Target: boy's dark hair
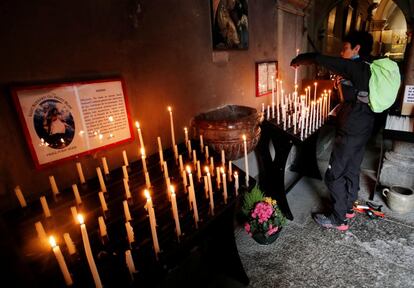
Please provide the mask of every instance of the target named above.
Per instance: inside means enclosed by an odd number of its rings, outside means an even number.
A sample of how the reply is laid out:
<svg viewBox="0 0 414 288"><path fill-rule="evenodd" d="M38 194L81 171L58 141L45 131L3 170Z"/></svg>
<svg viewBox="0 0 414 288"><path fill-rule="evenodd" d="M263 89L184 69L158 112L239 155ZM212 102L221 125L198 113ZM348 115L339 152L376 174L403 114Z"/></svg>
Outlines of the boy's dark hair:
<svg viewBox="0 0 414 288"><path fill-rule="evenodd" d="M363 57L369 57L373 47L373 38L371 34L365 31L352 31L344 37L343 42L349 42L351 45L351 49L355 48L356 45L360 45L359 55Z"/></svg>

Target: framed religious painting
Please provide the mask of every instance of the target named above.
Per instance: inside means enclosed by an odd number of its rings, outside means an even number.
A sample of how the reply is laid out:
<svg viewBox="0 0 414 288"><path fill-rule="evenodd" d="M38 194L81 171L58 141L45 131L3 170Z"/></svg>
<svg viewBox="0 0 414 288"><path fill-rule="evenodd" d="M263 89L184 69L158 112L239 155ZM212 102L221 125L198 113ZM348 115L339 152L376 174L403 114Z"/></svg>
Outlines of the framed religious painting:
<svg viewBox="0 0 414 288"><path fill-rule="evenodd" d="M213 50L239 50L248 49L248 42L249 38L248 27L248 0L210 0L211 5L211 19Z"/></svg>
<svg viewBox="0 0 414 288"><path fill-rule="evenodd" d="M65 160L70 159L102 149L133 140L132 123L127 103L125 84L121 78L91 81L62 83L43 85L12 87L12 94L32 157L37 169Z"/></svg>
<svg viewBox="0 0 414 288"><path fill-rule="evenodd" d="M265 62L256 62L256 97L259 97L271 94L273 90L277 89L276 84L276 80L278 76L277 69L277 61L269 61Z"/></svg>

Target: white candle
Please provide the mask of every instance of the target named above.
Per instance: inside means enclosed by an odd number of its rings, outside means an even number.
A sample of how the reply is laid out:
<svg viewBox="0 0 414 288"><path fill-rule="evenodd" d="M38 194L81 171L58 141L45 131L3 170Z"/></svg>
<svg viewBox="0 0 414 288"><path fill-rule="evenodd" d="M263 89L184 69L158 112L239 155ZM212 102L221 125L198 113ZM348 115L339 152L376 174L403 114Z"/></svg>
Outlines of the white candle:
<svg viewBox="0 0 414 288"><path fill-rule="evenodd" d="M76 184L74 184L73 183L72 188L75 198L76 204L78 205L82 204L82 202L79 192L78 188Z"/></svg>
<svg viewBox="0 0 414 288"><path fill-rule="evenodd" d="M128 176L127 166L123 165L122 168L123 173L123 177L128 180L129 180L129 174Z"/></svg>
<svg viewBox="0 0 414 288"><path fill-rule="evenodd" d="M228 196L227 192L227 188L226 173L225 173L223 168L221 168L223 185L223 195L224 203L227 204L227 200Z"/></svg>
<svg viewBox="0 0 414 288"><path fill-rule="evenodd" d="M164 158L163 153L163 149L161 141L161 138L159 137L157 137L158 146L159 154L161 169L162 171L163 169Z"/></svg>
<svg viewBox="0 0 414 288"><path fill-rule="evenodd" d="M279 79L276 79L276 107L278 113L279 101Z"/></svg>
<svg viewBox="0 0 414 288"><path fill-rule="evenodd" d="M143 148L141 148L141 155L143 170L144 173L147 172L146 157L145 153L145 149Z"/></svg>
<svg viewBox="0 0 414 288"><path fill-rule="evenodd" d="M170 106L166 109L168 109L170 115L170 119L171 133L172 143L172 147L174 147L176 143L175 142L175 136L174 129L173 118L172 109Z"/></svg>
<svg viewBox="0 0 414 288"><path fill-rule="evenodd" d="M174 157L176 161L177 164L178 158L178 148L177 144L173 146L174 150Z"/></svg>
<svg viewBox="0 0 414 288"><path fill-rule="evenodd" d="M197 168L197 176L199 183L201 180L201 175L202 177L201 173L200 162L201 161L197 160L197 166L196 164Z"/></svg>
<svg viewBox="0 0 414 288"><path fill-rule="evenodd" d="M212 185L211 181L211 177L207 166L205 169L205 170L207 174L207 181L209 193L210 211L212 216L213 215L214 217L214 201Z"/></svg>
<svg viewBox="0 0 414 288"><path fill-rule="evenodd" d="M125 219L127 221L131 221L132 219L129 208L128 204L126 200L123 200L123 204Z"/></svg>
<svg viewBox="0 0 414 288"><path fill-rule="evenodd" d="M101 189L99 189L103 192L107 192L106 186L102 175L102 171L101 171L100 167L97 167L96 170Z"/></svg>
<svg viewBox="0 0 414 288"><path fill-rule="evenodd" d="M41 204L44 214L46 218L51 217L51 213L49 209L47 201L45 196L41 196L40 199Z"/></svg>
<svg viewBox="0 0 414 288"><path fill-rule="evenodd" d="M168 162L164 161L164 177L167 178L169 177L168 168L167 163Z"/></svg>
<svg viewBox="0 0 414 288"><path fill-rule="evenodd" d="M126 230L127 234L127 239L130 246L133 242L135 242L133 227L131 226L130 222L126 222L125 225Z"/></svg>
<svg viewBox="0 0 414 288"><path fill-rule="evenodd" d="M83 172L83 170L80 162L77 162L76 165L78 174L80 181L81 184L84 184L86 182L85 179Z"/></svg>
<svg viewBox="0 0 414 288"><path fill-rule="evenodd" d="M310 120L309 133L311 134L313 132L314 128L314 122L315 106L315 102L313 101L311 101L311 105Z"/></svg>
<svg viewBox="0 0 414 288"><path fill-rule="evenodd" d="M205 156L206 162L208 162L209 156L209 150L208 146L205 146Z"/></svg>
<svg viewBox="0 0 414 288"><path fill-rule="evenodd" d="M196 167L197 159L196 150L193 150L193 161L194 167Z"/></svg>
<svg viewBox="0 0 414 288"><path fill-rule="evenodd" d="M304 137L306 138L308 136L309 122L310 115L309 114L309 108L305 108L305 116L306 114L305 118L306 116L305 121L305 128Z"/></svg>
<svg viewBox="0 0 414 288"><path fill-rule="evenodd" d="M207 200L209 198L208 189L208 181L207 176L203 176L204 188L205 196Z"/></svg>
<svg viewBox="0 0 414 288"><path fill-rule="evenodd" d="M127 263L128 270L132 279L134 279L134 278L133 274L137 272L135 267L131 252L131 250L126 250L125 253L126 265Z"/></svg>
<svg viewBox="0 0 414 288"><path fill-rule="evenodd" d="M102 157L102 161L104 172L105 175L109 175L109 168L107 162L106 157Z"/></svg>
<svg viewBox="0 0 414 288"><path fill-rule="evenodd" d="M147 171L145 174L145 180L147 189L148 189L152 186L151 185L149 174Z"/></svg>
<svg viewBox="0 0 414 288"><path fill-rule="evenodd" d="M280 85L280 93L281 101L281 105L284 105L284 97L283 92L284 94L283 85L283 81L281 80L279 81Z"/></svg>
<svg viewBox="0 0 414 288"><path fill-rule="evenodd" d="M221 150L221 159L222 165L224 168L226 163L225 160L225 151L223 150Z"/></svg>
<svg viewBox="0 0 414 288"><path fill-rule="evenodd" d="M246 135L243 135L244 150L245 162L246 177L245 179L246 187L249 187L249 169L248 165L247 150L247 146Z"/></svg>
<svg viewBox="0 0 414 288"><path fill-rule="evenodd" d="M104 212L108 210L108 209L104 196L102 191L101 190L98 194L100 201L102 209Z"/></svg>
<svg viewBox="0 0 414 288"><path fill-rule="evenodd" d="M123 150L122 152L124 163L125 166L129 166L129 162L127 156L126 150Z"/></svg>
<svg viewBox="0 0 414 288"><path fill-rule="evenodd" d="M107 236L107 230L105 222L103 217L101 216L98 217L98 222L99 226L100 236L103 237Z"/></svg>
<svg viewBox="0 0 414 288"><path fill-rule="evenodd" d="M220 189L221 180L220 177L220 167L216 167L216 179L217 189Z"/></svg>
<svg viewBox="0 0 414 288"><path fill-rule="evenodd" d="M75 223L78 224L78 214L76 206L72 206L70 207L71 213Z"/></svg>
<svg viewBox="0 0 414 288"><path fill-rule="evenodd" d="M169 201L170 199L170 189L171 183L170 178L167 178L166 180L166 184L167 192L166 190L168 197Z"/></svg>
<svg viewBox="0 0 414 288"><path fill-rule="evenodd" d="M139 138L140 142L140 147L142 148L146 147L144 145L144 143L141 130L140 125L138 121L136 121L135 124L137 128Z"/></svg>
<svg viewBox="0 0 414 288"><path fill-rule="evenodd" d="M199 139L200 137L200 149L202 153L204 150L204 148L203 135L200 135Z"/></svg>
<svg viewBox="0 0 414 288"><path fill-rule="evenodd" d="M317 102L316 101L317 89L317 82L314 82L314 97L313 101Z"/></svg>
<svg viewBox="0 0 414 288"><path fill-rule="evenodd" d="M272 74L271 79L272 84L271 82L272 94L272 118L275 118L275 92L274 81L274 77Z"/></svg>
<svg viewBox="0 0 414 288"><path fill-rule="evenodd" d="M229 181L232 181L232 161L229 161L228 165L228 169Z"/></svg>
<svg viewBox="0 0 414 288"><path fill-rule="evenodd" d="M265 119L270 120L270 105L267 105L267 118Z"/></svg>
<svg viewBox="0 0 414 288"><path fill-rule="evenodd" d="M184 127L185 139L185 143L187 144L189 139L188 136L188 131L187 127Z"/></svg>
<svg viewBox="0 0 414 288"><path fill-rule="evenodd" d="M70 274L65 261L62 253L59 246L57 245L53 236L50 236L49 241L56 258L61 271L64 277L65 282L67 286L71 286L73 283L73 281Z"/></svg>
<svg viewBox="0 0 414 288"><path fill-rule="evenodd" d="M158 238L156 230L156 221L155 214L152 203L152 200L148 190L145 190L144 193L147 199L147 203L146 207L148 212L150 223L152 236L154 249L154 250L157 255L160 251L159 243L158 242Z"/></svg>
<svg viewBox="0 0 414 288"><path fill-rule="evenodd" d="M129 186L128 181L127 179L123 178L123 181L125 193L126 199L130 199L132 197L131 194Z"/></svg>
<svg viewBox="0 0 414 288"><path fill-rule="evenodd" d="M328 109L328 115L330 111L330 102L331 94L331 90L328 90L328 105L327 103Z"/></svg>
<svg viewBox="0 0 414 288"><path fill-rule="evenodd" d="M239 184L239 180L237 171L234 172L235 183L234 184L236 197L238 194Z"/></svg>
<svg viewBox="0 0 414 288"><path fill-rule="evenodd" d="M192 204L193 211L194 215L194 219L197 227L197 224L199 220L198 213L197 204L195 194L195 192L193 180L190 166L186 166L186 171L187 169L190 185L189 190L189 194Z"/></svg>
<svg viewBox="0 0 414 288"><path fill-rule="evenodd" d="M56 195L60 193L57 186L55 179L53 175L49 176L49 179L52 191L54 196L58 196Z"/></svg>
<svg viewBox="0 0 414 288"><path fill-rule="evenodd" d="M186 192L187 192L187 186L188 184L187 179L187 175L185 170L183 170L182 173L183 185Z"/></svg>
<svg viewBox="0 0 414 288"><path fill-rule="evenodd" d="M210 170L212 175L214 175L214 158L212 157L210 157Z"/></svg>
<svg viewBox="0 0 414 288"><path fill-rule="evenodd" d="M170 186L171 196L171 202L173 214L174 219L176 227L176 231L177 237L180 237L181 233L181 229L179 219L178 210L176 200L176 195L173 186Z"/></svg>
<svg viewBox="0 0 414 288"><path fill-rule="evenodd" d="M180 172L181 174L184 169L183 166L183 162L182 155L179 155L179 166Z"/></svg>
<svg viewBox="0 0 414 288"><path fill-rule="evenodd" d="M187 143L188 156L191 160L191 155L192 157L191 153L192 149L191 140L188 140Z"/></svg>
<svg viewBox="0 0 414 288"><path fill-rule="evenodd" d="M78 216L78 220L80 224L81 231L84 248L87 259L93 278L96 287L102 287L102 285L98 271L94 260L88 236L88 233L86 229L86 225L84 224L84 220L82 215L80 213Z"/></svg>
<svg viewBox="0 0 414 288"><path fill-rule="evenodd" d="M41 222L39 221L38 220L35 224L35 228L37 232L37 234L39 238L40 239L42 244L45 244L47 241L47 236L43 226Z"/></svg>
<svg viewBox="0 0 414 288"><path fill-rule="evenodd" d="M20 205L22 208L27 207L27 204L22 192L20 186L16 186L14 189L15 193Z"/></svg>
<svg viewBox="0 0 414 288"><path fill-rule="evenodd" d="M69 233L64 233L63 235L65 243L67 247L69 255L72 255L76 253L76 248L71 238Z"/></svg>

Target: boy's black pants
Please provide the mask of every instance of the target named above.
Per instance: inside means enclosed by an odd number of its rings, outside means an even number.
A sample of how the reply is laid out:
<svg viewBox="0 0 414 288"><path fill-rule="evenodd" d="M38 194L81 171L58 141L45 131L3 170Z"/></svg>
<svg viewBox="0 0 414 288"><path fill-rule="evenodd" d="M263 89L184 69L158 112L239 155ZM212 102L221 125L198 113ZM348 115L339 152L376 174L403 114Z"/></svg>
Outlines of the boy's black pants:
<svg viewBox="0 0 414 288"><path fill-rule="evenodd" d="M341 108L337 115L337 128L335 138L328 168L325 175L325 182L330 192L332 204L333 214L339 223L345 220L346 211L352 208L353 203L358 197L360 168L363 158L366 144L371 135L375 119L375 115L367 104L358 102L349 102L343 103Z"/></svg>

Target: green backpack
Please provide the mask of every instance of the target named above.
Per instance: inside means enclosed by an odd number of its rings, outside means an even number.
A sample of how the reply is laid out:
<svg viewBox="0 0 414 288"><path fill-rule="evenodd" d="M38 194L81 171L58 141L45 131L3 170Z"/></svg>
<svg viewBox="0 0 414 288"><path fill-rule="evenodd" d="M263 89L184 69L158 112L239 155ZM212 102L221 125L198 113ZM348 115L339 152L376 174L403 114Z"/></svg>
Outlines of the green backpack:
<svg viewBox="0 0 414 288"><path fill-rule="evenodd" d="M380 113L389 108L393 105L397 97L401 82L399 68L396 62L391 60L388 58L381 59L377 59L370 63L371 77L369 81L369 106L373 112Z"/></svg>

